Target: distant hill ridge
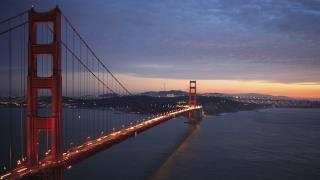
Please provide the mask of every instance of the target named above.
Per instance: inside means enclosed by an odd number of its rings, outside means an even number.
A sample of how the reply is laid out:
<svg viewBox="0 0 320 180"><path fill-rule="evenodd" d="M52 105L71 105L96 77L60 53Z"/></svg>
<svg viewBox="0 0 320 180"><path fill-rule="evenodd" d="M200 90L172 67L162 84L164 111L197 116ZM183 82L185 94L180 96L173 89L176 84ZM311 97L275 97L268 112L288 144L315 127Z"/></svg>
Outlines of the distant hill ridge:
<svg viewBox="0 0 320 180"><path fill-rule="evenodd" d="M199 95L205 96L222 97L237 97L235 96L242 97L251 97L268 98L287 99L292 99L292 98L284 96L275 96L266 94L252 93L241 93L231 94L219 93L213 92L215 93L200 93ZM142 95L143 95L155 97L174 97L187 96L188 94L189 93L184 91L178 90L170 90L168 91L149 91L141 93L139 94Z"/></svg>
<svg viewBox="0 0 320 180"><path fill-rule="evenodd" d="M175 97L186 96L188 93L184 91L178 90L171 90L169 91L151 91L140 93L140 95L143 95L155 97Z"/></svg>

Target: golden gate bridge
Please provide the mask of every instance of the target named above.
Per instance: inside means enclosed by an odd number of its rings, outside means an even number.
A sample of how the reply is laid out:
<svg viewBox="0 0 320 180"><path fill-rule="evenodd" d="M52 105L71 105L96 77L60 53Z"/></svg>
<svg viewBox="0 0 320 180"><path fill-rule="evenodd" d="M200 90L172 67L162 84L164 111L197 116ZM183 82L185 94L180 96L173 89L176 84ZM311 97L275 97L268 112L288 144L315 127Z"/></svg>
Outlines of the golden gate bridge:
<svg viewBox="0 0 320 180"><path fill-rule="evenodd" d="M31 178L48 179L63 179L63 171L91 156L157 125L181 115L187 116L191 125L195 124L201 119L202 111L202 106L197 104L196 95L196 81L190 81L189 88L189 98L187 104L168 108L168 111L154 114L142 120L126 112L133 110L140 112L158 112L137 101L131 101L126 98L133 95L115 76L95 53L65 15L57 7L48 12L37 12L32 8L0 22L0 33L1 63L4 68L0 68L2 86L0 90L1 98L1 105L6 113L5 120L9 125L2 130L3 137L9 142L1 146L1 154L5 155L1 163L5 164L0 179L27 179ZM122 106L116 109L112 108L99 108L105 106L100 100L115 96ZM85 111L87 107L93 107L95 111ZM122 111L123 113L114 114L113 111Z"/></svg>

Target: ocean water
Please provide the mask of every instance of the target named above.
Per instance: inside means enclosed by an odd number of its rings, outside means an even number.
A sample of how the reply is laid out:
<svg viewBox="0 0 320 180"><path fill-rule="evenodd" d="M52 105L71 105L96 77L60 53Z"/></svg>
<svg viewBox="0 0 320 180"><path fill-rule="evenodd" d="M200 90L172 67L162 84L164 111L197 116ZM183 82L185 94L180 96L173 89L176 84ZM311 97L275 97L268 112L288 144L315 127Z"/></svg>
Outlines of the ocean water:
<svg viewBox="0 0 320 180"><path fill-rule="evenodd" d="M246 111L226 114L219 116L206 116L199 126L194 127L184 123L186 119L181 117L162 124L111 148L76 165L65 173L65 179L138 179L149 179L154 180L159 179L182 180L191 179L267 179L291 180L296 179L316 180L320 178L320 109L266 109L257 111Z"/></svg>
<svg viewBox="0 0 320 180"><path fill-rule="evenodd" d="M179 117L159 125L91 157L74 166L64 174L65 179L98 179L121 180L129 179L140 180L146 179L155 180L187 180L191 179L202 180L224 179L229 180L237 179L282 180L320 180L320 109L265 109L257 111L245 111L225 114L218 116L206 116L197 127L186 123L187 119L183 117ZM17 109L12 111L1 107L0 112L1 117L0 136L2 144L0 151L0 159L1 173L5 172L4 167L9 168L8 154L9 135L13 136L12 140L13 158L19 158L21 151L19 139L20 135L20 121L26 111ZM86 118L90 118L92 113L103 119L103 115L99 116L100 110L84 109L77 111L65 109L64 116L81 116L80 119L64 122L64 129L73 129L65 133L65 146L68 146L68 139L78 139L82 142L87 133L92 130L86 128ZM116 122L110 122L112 126L116 125L121 126L123 119L119 114L110 112L109 116ZM135 120L145 118L140 115L129 115ZM90 122L100 127L100 120L96 122ZM11 117L14 121L8 121Z"/></svg>

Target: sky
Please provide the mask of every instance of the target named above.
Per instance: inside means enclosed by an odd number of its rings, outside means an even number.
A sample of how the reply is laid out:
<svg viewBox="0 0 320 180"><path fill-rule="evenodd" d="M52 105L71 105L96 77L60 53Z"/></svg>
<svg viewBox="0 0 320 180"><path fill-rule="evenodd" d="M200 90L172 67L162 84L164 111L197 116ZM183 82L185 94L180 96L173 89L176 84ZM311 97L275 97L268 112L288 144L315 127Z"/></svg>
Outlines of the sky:
<svg viewBox="0 0 320 180"><path fill-rule="evenodd" d="M259 93L306 98L320 98L320 0L188 0L163 0L159 1L147 0L51 0L2 0L0 8L0 19L4 19L29 8L34 5L36 10L43 11L49 10L57 4L103 61L132 92L139 92L151 90L176 89L187 90L189 79L197 80L198 92L243 93Z"/></svg>

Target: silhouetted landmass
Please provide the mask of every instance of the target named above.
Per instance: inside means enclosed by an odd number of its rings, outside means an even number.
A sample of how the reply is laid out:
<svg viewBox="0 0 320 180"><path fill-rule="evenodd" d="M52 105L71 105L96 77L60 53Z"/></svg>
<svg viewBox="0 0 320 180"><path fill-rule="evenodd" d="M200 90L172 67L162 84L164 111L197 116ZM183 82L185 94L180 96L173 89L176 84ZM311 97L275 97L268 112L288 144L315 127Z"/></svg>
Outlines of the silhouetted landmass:
<svg viewBox="0 0 320 180"><path fill-rule="evenodd" d="M71 108L107 108L114 111L120 111L132 113L152 114L156 114L173 110L188 103L188 96L162 97L158 97L146 95L124 96L120 97L113 94L105 94L107 95L93 96L88 96L72 98L70 97L63 97L63 106ZM226 113L240 111L274 107L275 108L320 108L320 101L301 100L291 99L286 100L286 99L251 98L238 98L214 96L197 96L197 103L203 105L204 114L213 115L217 115L222 113ZM0 107L26 107L26 102L20 98L8 98L0 97ZM51 101L50 97L43 96L39 98L39 107L49 107Z"/></svg>
<svg viewBox="0 0 320 180"><path fill-rule="evenodd" d="M178 108L176 106L186 105L188 101L188 96L172 97L157 97L142 95L135 95L137 96L114 97L110 98L88 99L74 99L68 102L66 100L65 104L83 107L105 107L112 108L115 110L140 113L155 114L164 112ZM230 99L218 97L212 97L198 96L198 103L203 105L203 109L206 114L213 115L217 115L223 113L240 111L247 110L253 110L266 107L266 106L256 104L252 103L244 103L235 101Z"/></svg>
<svg viewBox="0 0 320 180"><path fill-rule="evenodd" d="M241 111L254 110L262 108L266 108L268 106L252 103L244 103L236 101L231 99L220 97L212 97L200 96L199 95L198 100L203 106L203 110L206 114L213 115L218 115L224 113L234 112Z"/></svg>
<svg viewBox="0 0 320 180"><path fill-rule="evenodd" d="M156 97L174 97L187 96L188 94L187 92L179 90L170 90L168 91L152 91L144 92L139 95L142 95Z"/></svg>

